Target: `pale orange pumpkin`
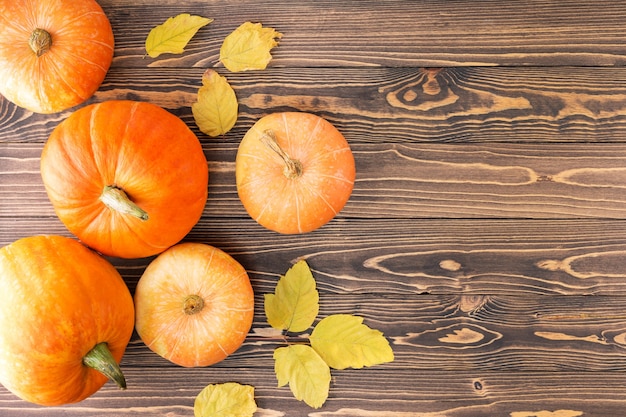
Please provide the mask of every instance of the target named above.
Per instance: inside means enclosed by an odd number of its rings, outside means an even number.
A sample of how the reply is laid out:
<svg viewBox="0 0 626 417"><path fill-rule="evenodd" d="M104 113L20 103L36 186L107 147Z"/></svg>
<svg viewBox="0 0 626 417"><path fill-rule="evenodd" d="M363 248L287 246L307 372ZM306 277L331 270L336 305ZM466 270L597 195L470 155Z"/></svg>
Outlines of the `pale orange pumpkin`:
<svg viewBox="0 0 626 417"><path fill-rule="evenodd" d="M2 299L0 306L0 382L9 390L23 399L41 405L58 405L81 401L96 392L110 377L125 389L125 380L118 366L133 332L134 318L134 306L130 292L118 272L110 263L75 240L59 236L34 236L20 239L0 249L0 292Z"/></svg>
<svg viewBox="0 0 626 417"><path fill-rule="evenodd" d="M114 50L114 36L108 18L95 0L0 0L0 93L13 103L37 113L51 113L58 112L82 103L92 96L104 80L112 61Z"/></svg>
<svg viewBox="0 0 626 417"><path fill-rule="evenodd" d="M175 364L186 367L208 366L219 362L237 350L243 343L251 327L254 314L254 293L246 270L232 257L218 248L205 244L188 242L176 245L161 254L149 264L137 285L134 297L136 312L136 330L143 342L153 351Z"/></svg>
<svg viewBox="0 0 626 417"><path fill-rule="evenodd" d="M208 165L199 140L182 120L160 107L150 103L130 101L108 101L87 106L76 111L55 128L44 147L41 157L41 174L48 195L58 216L68 229L87 245L106 255L127 258L147 257L159 253L180 241L192 228L201 216L207 199Z"/></svg>
<svg viewBox="0 0 626 417"><path fill-rule="evenodd" d="M239 198L250 216L266 228L288 234L309 232L322 226L335 217L347 202L352 192L356 173L354 158L348 143L340 132L328 121L316 115L302 112L271 113L257 121L245 135L239 146L236 158L236 181Z"/></svg>

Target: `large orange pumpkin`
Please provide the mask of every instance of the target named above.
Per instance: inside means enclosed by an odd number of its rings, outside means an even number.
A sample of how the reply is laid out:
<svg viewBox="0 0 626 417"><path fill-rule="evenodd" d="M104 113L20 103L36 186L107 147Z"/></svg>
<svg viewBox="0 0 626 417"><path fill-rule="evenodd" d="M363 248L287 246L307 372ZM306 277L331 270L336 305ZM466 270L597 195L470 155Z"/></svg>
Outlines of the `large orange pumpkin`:
<svg viewBox="0 0 626 417"><path fill-rule="evenodd" d="M114 38L110 22L97 2L93 0L0 0L0 93L17 105L37 113L54 113L79 104L90 98L102 83L111 64L114 50Z"/></svg>
<svg viewBox="0 0 626 417"><path fill-rule="evenodd" d="M107 381L107 376L115 379L119 386L125 389L125 380L118 366L132 334L134 322L134 309L132 297L125 283L114 267L104 259L73 239L59 236L34 236L20 239L0 249L0 292L2 299L0 306L0 382L9 390L24 400L43 405L58 405L80 401L94 393Z"/></svg>
<svg viewBox="0 0 626 417"><path fill-rule="evenodd" d="M106 255L128 258L146 257L159 253L181 240L199 220L207 200L208 165L198 139L182 120L158 106L148 103L129 101L108 101L83 107L72 114L55 128L44 147L41 158L41 173L46 190L58 216L68 229L89 246Z"/></svg>
<svg viewBox="0 0 626 417"><path fill-rule="evenodd" d="M242 345L251 327L254 313L254 293L246 270L233 258L221 250L206 244L188 242L176 245L161 254L151 262L138 282L134 296L136 312L136 329L143 342L153 351L177 365L190 367L211 365L224 359Z"/></svg>
<svg viewBox="0 0 626 417"><path fill-rule="evenodd" d="M239 197L247 212L260 224L271 230L287 234L308 232L317 229L332 219L344 206L351 194L355 178L355 163L350 147L342 134L330 123L317 115L301 112L272 113L258 120L246 134L239 145L236 160L236 180Z"/></svg>

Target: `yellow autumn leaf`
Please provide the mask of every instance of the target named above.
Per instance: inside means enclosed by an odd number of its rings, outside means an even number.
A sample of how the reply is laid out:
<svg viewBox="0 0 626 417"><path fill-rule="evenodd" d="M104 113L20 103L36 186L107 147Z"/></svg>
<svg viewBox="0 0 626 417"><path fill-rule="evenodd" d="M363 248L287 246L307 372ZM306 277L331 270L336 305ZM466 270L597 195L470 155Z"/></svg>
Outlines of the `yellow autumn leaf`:
<svg viewBox="0 0 626 417"><path fill-rule="evenodd" d="M264 28L261 23L257 23L245 22L225 38L220 49L220 60L229 71L236 72L250 70L264 70L272 58L270 51L272 48L278 45L278 40L282 37L281 33L272 28Z"/></svg>
<svg viewBox="0 0 626 417"><path fill-rule="evenodd" d="M273 328L295 332L302 332L311 327L319 311L319 296L314 278L306 261L300 260L281 277L276 286L274 294L265 294L264 305L268 322Z"/></svg>
<svg viewBox="0 0 626 417"><path fill-rule="evenodd" d="M310 337L311 345L315 350L331 368L337 369L354 368L360 368L393 361L394 355L389 343L380 331L370 328L364 324L362 317L345 314L337 314L326 317L316 325Z"/></svg>
<svg viewBox="0 0 626 417"><path fill-rule="evenodd" d="M257 410L257 406L254 397L254 387L247 385L243 385L231 382L220 384L212 384L205 387L197 396L194 403L194 417L252 417Z"/></svg>
<svg viewBox="0 0 626 417"><path fill-rule="evenodd" d="M168 18L164 23L153 28L148 35L145 44L146 51L150 57L155 58L164 53L182 54L188 43L201 27L205 26L213 21L213 19L205 18L184 13L176 16Z"/></svg>
<svg viewBox="0 0 626 417"><path fill-rule="evenodd" d="M203 133L213 137L225 134L233 127L236 122L238 115L238 102L234 91L226 78L220 75L215 70L207 69L202 77L202 87L198 90L197 101L192 104L192 111L196 124Z"/></svg>
<svg viewBox="0 0 626 417"><path fill-rule="evenodd" d="M328 396L331 378L330 369L321 357L308 345L292 345L278 348L274 351L275 369L279 387L288 384L295 398L300 401L304 401L309 406L315 408L321 407L325 402Z"/></svg>

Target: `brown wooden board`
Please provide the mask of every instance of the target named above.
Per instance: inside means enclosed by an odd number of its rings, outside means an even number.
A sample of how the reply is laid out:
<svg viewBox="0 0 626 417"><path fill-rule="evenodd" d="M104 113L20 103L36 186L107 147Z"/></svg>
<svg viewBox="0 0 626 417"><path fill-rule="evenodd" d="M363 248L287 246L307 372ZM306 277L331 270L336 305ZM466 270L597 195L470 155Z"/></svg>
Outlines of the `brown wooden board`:
<svg viewBox="0 0 626 417"><path fill-rule="evenodd" d="M626 65L626 2L539 1L312 1L98 0L111 20L116 40L114 61L101 88L84 105L118 98L153 102L180 117L198 135L210 168L209 199L201 219L184 240L215 245L232 255L249 273L255 293L255 315L251 331L241 349L222 362L208 368L180 368L156 355L134 333L122 363L129 389L121 392L110 383L82 403L47 409L22 401L0 386L0 416L193 416L194 397L208 384L231 381L254 385L259 416L366 417L533 417L622 416L626 411ZM281 235L262 228L249 217L238 199L235 180L235 157L241 136L262 116L277 111L307 111L327 118L345 135L355 155L357 174L353 195L337 217L321 229L302 235ZM296 400L287 387L277 387L272 354L286 342L271 332L263 310L263 295L272 291L279 277L300 258L308 260L320 291L320 318L337 313L356 314L387 337L395 353L394 362L365 369L333 371L329 400L317 411ZM55 215L38 172L40 153L51 131L75 109L49 115L32 114L0 97L0 247L26 236L48 234L71 236ZM260 22L284 34L267 70L231 73L218 61L222 39L244 21ZM211 68L227 78L236 92L240 113L233 131L213 139L199 131L190 112L205 70ZM191 13L215 19L196 34L182 55L145 56L145 38L151 28L180 13ZM108 259L118 268L132 293L151 259ZM290 337L289 342L307 343L307 333Z"/></svg>

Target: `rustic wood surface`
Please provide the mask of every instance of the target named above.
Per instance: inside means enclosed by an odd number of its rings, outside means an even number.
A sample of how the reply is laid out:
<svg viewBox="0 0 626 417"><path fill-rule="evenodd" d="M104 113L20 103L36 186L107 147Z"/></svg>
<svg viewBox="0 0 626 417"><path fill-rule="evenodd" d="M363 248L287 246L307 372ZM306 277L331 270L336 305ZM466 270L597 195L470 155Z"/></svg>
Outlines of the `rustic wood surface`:
<svg viewBox="0 0 626 417"><path fill-rule="evenodd" d="M109 383L85 402L48 409L22 401L0 386L0 416L193 416L193 399L206 384L233 381L256 386L257 416L368 417L465 417L488 416L533 417L618 416L626 414L626 65L626 1L531 1L314 1L98 0L111 20L116 39L115 60L101 88L87 103L123 98L148 101L162 106L183 119L200 138L210 167L209 200L202 219L184 240L213 244L232 254L249 271L256 294L256 314L252 330L239 352L213 367L188 369L177 367L154 354L134 335L121 365L130 387L122 392ZM316 232L284 237L264 229L247 216L236 195L234 166L237 144L247 129L264 114L286 110L309 111L325 117L344 133L355 154L358 176L350 201L336 219ZM279 275L299 258L307 258L319 285L322 316L337 313L357 314L388 337L397 358L391 363L360 370L333 371L330 398L318 411L295 400L287 387L277 388L271 353L281 342L268 336L262 294L272 291ZM26 236L45 233L70 236L53 212L39 176L39 154L51 130L71 112L48 115L31 114L0 97L0 247ZM285 34L267 70L233 74L217 63L222 38L245 21L261 22ZM210 138L197 130L190 109L206 68L214 68L232 83L241 107L236 127L222 138ZM146 58L143 44L150 28L183 11L216 19L197 33L183 54ZM127 260L113 259L132 291L150 259Z"/></svg>

